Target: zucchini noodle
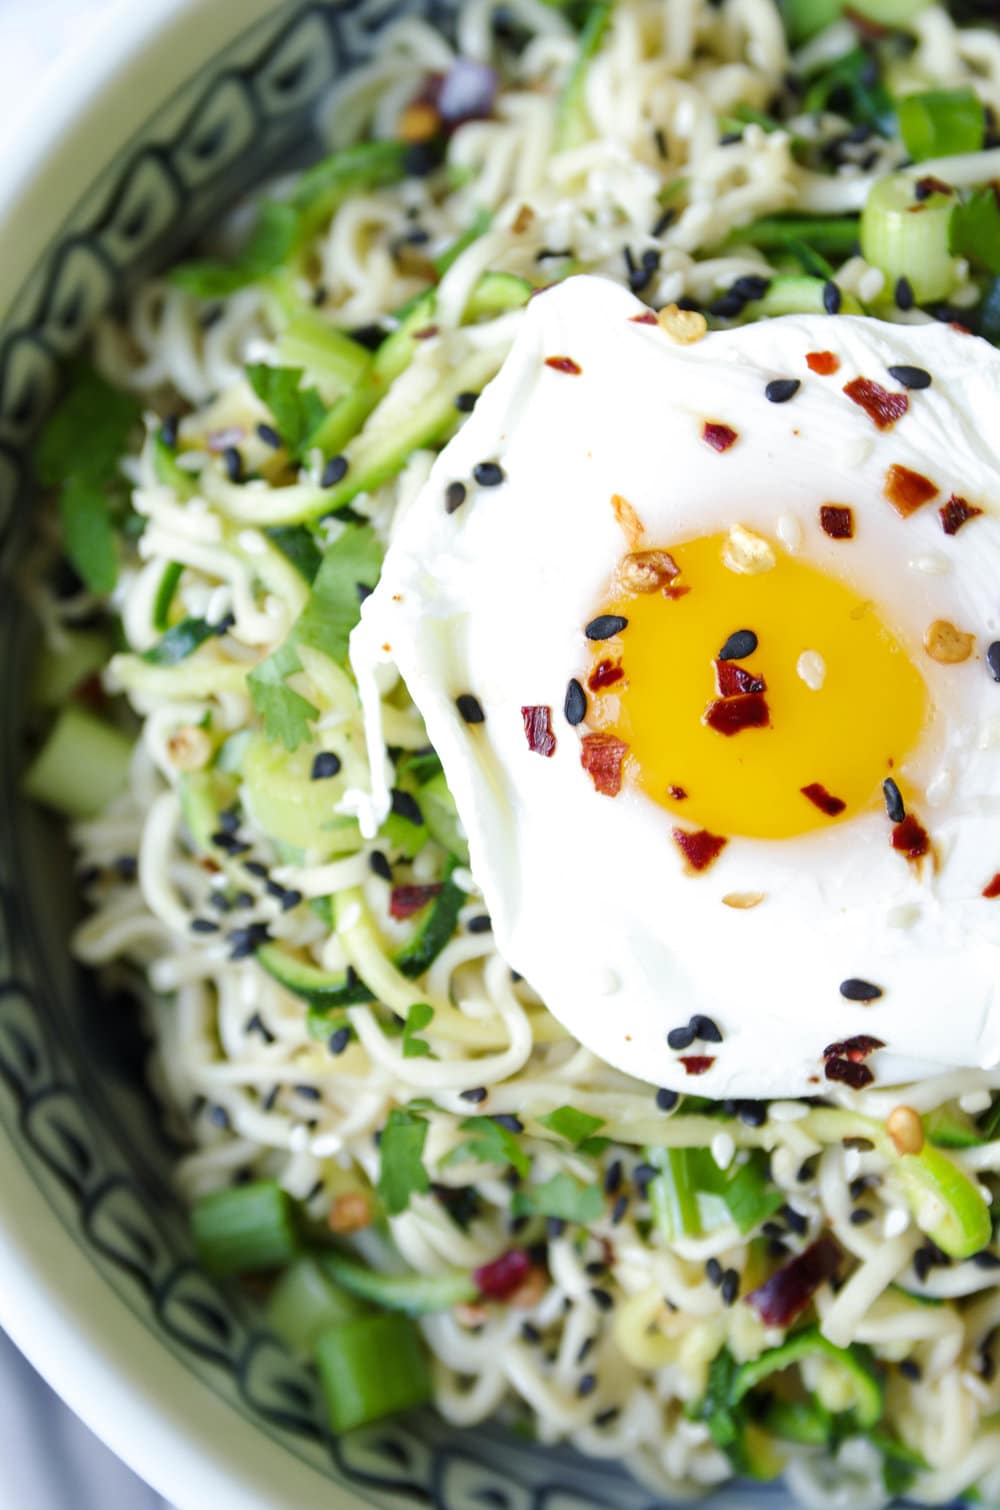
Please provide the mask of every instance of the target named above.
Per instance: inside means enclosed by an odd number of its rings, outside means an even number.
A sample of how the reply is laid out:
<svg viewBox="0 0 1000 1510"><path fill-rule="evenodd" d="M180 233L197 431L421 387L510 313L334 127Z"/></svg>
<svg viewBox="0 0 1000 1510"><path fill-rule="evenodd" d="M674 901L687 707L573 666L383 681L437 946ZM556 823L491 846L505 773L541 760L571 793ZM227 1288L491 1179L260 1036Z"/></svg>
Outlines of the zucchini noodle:
<svg viewBox="0 0 1000 1510"><path fill-rule="evenodd" d="M896 136L859 132L835 94L815 108L782 94L791 71L808 84L859 41L846 20L791 52L775 0L617 0L602 45L573 84L580 43L565 7L518 0L503 8L518 48L499 37L491 0L461 5L455 42L413 16L386 29L376 59L336 84L323 117L331 148L395 136L405 110L461 57L497 69L501 84L491 111L454 129L438 172L362 187L344 197L289 266L216 298L167 278L139 289L124 316L97 329L92 357L104 379L140 400L146 436L122 465L132 504L113 604L126 644L104 667L105 692L125 696L140 729L125 788L105 811L72 827L87 914L72 942L81 962L140 983L155 1047L150 1080L189 1150L177 1164L177 1188L190 1201L248 1178L276 1180L321 1227L349 1193L374 1203L383 1167L379 1141L392 1113L421 1119L429 1184L385 1220L396 1262L429 1277L487 1265L523 1239L545 1255L511 1303L458 1306L422 1318L439 1412L458 1427L498 1414L595 1456L620 1459L654 1494L690 1498L751 1465L734 1462L698 1407L720 1354L743 1365L786 1339L726 1291L728 1273L741 1297L828 1231L844 1252L843 1284L815 1296L820 1334L837 1348L868 1347L886 1375L884 1431L910 1458L909 1493L938 1505L972 1485L1000 1490L999 1391L988 1347L1000 1320L996 1266L941 1251L942 1214L884 1128L901 1102L927 1121L943 1107L967 1133L1000 1089L1000 1072L952 1072L911 1087L852 1091L824 1083L825 1104L668 1105L573 1042L496 952L447 793L439 794L420 716L394 674L379 670L389 769L368 772L361 704L345 658L301 628L313 602L296 550L322 556L367 523L383 548L472 395L500 369L531 289L578 269L636 283L652 308L685 299L710 306L741 277L773 279L767 314L811 271L755 239L756 224L790 212L838 218L861 211L877 178L901 171L973 186L1000 175L1000 148L910 166ZM359 405L343 454L363 485L348 497L320 451L278 452L266 433L275 416L247 373L281 366L290 319L396 335L433 283L433 304L398 371L348 384L333 358L308 375L324 405ZM919 7L894 64L902 88L968 86L1000 113L1000 39L990 27L959 29L941 6ZM668 1231L656 1213L646 1149L713 1160L717 1175L754 1173L772 1200L762 1226L702 1194L704 1229ZM788 1441L789 1484L808 1506L883 1504L884 1451L847 1417L840 1448ZM96 598L50 591L41 550L26 583L52 654L60 655ZM943 1154L969 1207L997 1200L1000 1142L960 1136ZM263 733L261 679L272 654L284 660L280 694L311 710L300 750ZM829 266L844 291L886 318L930 319L928 312L884 305L885 274L851 249ZM417 837L371 836L371 790L383 782L418 797ZM474 1145L478 1117L502 1118L533 1167L526 1178ZM601 1194L585 1221L530 1205L542 1188ZM570 1105L607 1141L591 1152L553 1130L547 1118ZM819 1354L802 1371L830 1420L839 1381ZM394 886L433 894L429 924L390 907ZM250 213L243 207L219 231L215 252L238 256ZM950 304L971 307L983 292L960 258ZM174 661L163 646L180 628L201 638ZM383 347L353 352L357 372L377 374ZM453 907L444 937L426 942L445 904ZM565 135L572 108L586 128ZM385 459L401 435L407 455ZM313 781L319 756L333 774Z"/></svg>

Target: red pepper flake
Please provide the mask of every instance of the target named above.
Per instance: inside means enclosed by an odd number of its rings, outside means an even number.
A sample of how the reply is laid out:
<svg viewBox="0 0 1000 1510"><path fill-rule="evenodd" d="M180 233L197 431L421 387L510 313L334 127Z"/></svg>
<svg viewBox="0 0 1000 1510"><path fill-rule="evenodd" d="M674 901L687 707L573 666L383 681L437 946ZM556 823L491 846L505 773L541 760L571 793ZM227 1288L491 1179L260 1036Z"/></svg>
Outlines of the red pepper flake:
<svg viewBox="0 0 1000 1510"><path fill-rule="evenodd" d="M442 891L442 884L430 884L426 885L402 885L393 887L390 897L390 915L396 920L406 920L421 910Z"/></svg>
<svg viewBox="0 0 1000 1510"><path fill-rule="evenodd" d="M893 849L904 854L908 860L919 860L928 853L930 846L929 836L918 820L911 814L893 827L891 840Z"/></svg>
<svg viewBox="0 0 1000 1510"><path fill-rule="evenodd" d="M820 509L820 525L825 534L835 540L853 539L854 534L854 523L853 510L847 505L823 505Z"/></svg>
<svg viewBox="0 0 1000 1510"><path fill-rule="evenodd" d="M998 872L982 891L982 896L987 899L994 899L1000 896L1000 872Z"/></svg>
<svg viewBox="0 0 1000 1510"><path fill-rule="evenodd" d="M720 697L729 698L741 695L765 693L766 684L763 678L754 674L734 661L715 660L715 666L717 686Z"/></svg>
<svg viewBox="0 0 1000 1510"><path fill-rule="evenodd" d="M674 827L672 834L674 840L691 870L700 873L707 869L717 858L728 842L726 838L714 835L705 830L693 832Z"/></svg>
<svg viewBox="0 0 1000 1510"><path fill-rule="evenodd" d="M585 771L590 775L596 789L600 794L614 797L618 795L622 787L624 759L628 751L628 744L611 734L597 733L583 736L581 752L581 762Z"/></svg>
<svg viewBox="0 0 1000 1510"><path fill-rule="evenodd" d="M768 728L770 722L768 706L765 697L757 692L743 695L728 697L710 703L704 715L704 722L715 731L729 737L750 728Z"/></svg>
<svg viewBox="0 0 1000 1510"><path fill-rule="evenodd" d="M686 1073L693 1076L699 1076L707 1072L716 1061L714 1056L702 1056L680 1056L679 1062L684 1066Z"/></svg>
<svg viewBox="0 0 1000 1510"><path fill-rule="evenodd" d="M493 1261L474 1270L473 1279L483 1297L494 1300L507 1300L517 1291L527 1278L532 1268L530 1256L524 1249L516 1248L508 1251Z"/></svg>
<svg viewBox="0 0 1000 1510"><path fill-rule="evenodd" d="M827 816L832 817L839 816L846 808L845 801L830 794L822 784L817 782L808 785L800 789L802 795Z"/></svg>
<svg viewBox="0 0 1000 1510"><path fill-rule="evenodd" d="M806 356L806 362L811 371L819 375L826 376L835 374L840 368L840 360L833 352L827 351L810 352Z"/></svg>
<svg viewBox="0 0 1000 1510"><path fill-rule="evenodd" d="M526 738L531 751L545 757L550 757L554 754L556 742L551 723L551 707L544 705L522 706L521 710Z"/></svg>
<svg viewBox="0 0 1000 1510"><path fill-rule="evenodd" d="M675 784L668 787L668 795L672 800L679 801L687 800L688 795L687 791L681 786Z"/></svg>
<svg viewBox="0 0 1000 1510"><path fill-rule="evenodd" d="M825 1075L828 1080L845 1084L854 1089L860 1090L873 1083L875 1076L869 1067L863 1063L841 1058L831 1058L825 1064Z"/></svg>
<svg viewBox="0 0 1000 1510"><path fill-rule="evenodd" d="M591 691L599 691L620 681L625 676L621 664L606 659L600 661L588 680L588 685Z"/></svg>
<svg viewBox="0 0 1000 1510"><path fill-rule="evenodd" d="M646 325L657 325L658 323L655 313L649 309L639 314L629 317L631 323L636 323Z"/></svg>
<svg viewBox="0 0 1000 1510"><path fill-rule="evenodd" d="M939 511L944 531L947 535L952 536L969 520L982 514L983 510L957 495L952 494L947 503L941 507Z"/></svg>
<svg viewBox="0 0 1000 1510"><path fill-rule="evenodd" d="M668 585L661 589L663 596L669 600L673 601L678 600L688 594L691 590L690 586L680 585Z"/></svg>
<svg viewBox="0 0 1000 1510"><path fill-rule="evenodd" d="M792 1258L745 1298L747 1303L767 1326L787 1327L806 1309L817 1289L836 1275L842 1258L842 1250L831 1234L825 1234L801 1253Z"/></svg>
<svg viewBox="0 0 1000 1510"><path fill-rule="evenodd" d="M885 1047L884 1041L868 1035L857 1035L846 1040L832 1044L823 1050L823 1059L840 1058L860 1063L872 1053Z"/></svg>
<svg viewBox="0 0 1000 1510"><path fill-rule="evenodd" d="M924 475L898 464L894 464L887 470L883 494L901 517L907 518L939 494L939 488Z"/></svg>
<svg viewBox="0 0 1000 1510"><path fill-rule="evenodd" d="M892 393L874 381L864 378L857 378L845 385L843 391L852 401L864 410L877 428L884 431L892 428L907 411L909 406L909 397L904 393Z"/></svg>
<svg viewBox="0 0 1000 1510"><path fill-rule="evenodd" d="M730 427L720 423L706 421L703 426L702 439L718 453L724 453L738 440L738 433Z"/></svg>
<svg viewBox="0 0 1000 1510"><path fill-rule="evenodd" d="M915 191L919 199L925 199L936 193L944 194L950 196L955 192L952 186L931 175L927 175L916 181L915 186Z"/></svg>
<svg viewBox="0 0 1000 1510"><path fill-rule="evenodd" d="M556 356L545 359L545 365L555 371L569 375L582 375L582 368L572 358L561 356Z"/></svg>
<svg viewBox="0 0 1000 1510"><path fill-rule="evenodd" d="M435 337L439 334L439 327L435 324L430 324L413 333L413 339L421 341L429 340Z"/></svg>

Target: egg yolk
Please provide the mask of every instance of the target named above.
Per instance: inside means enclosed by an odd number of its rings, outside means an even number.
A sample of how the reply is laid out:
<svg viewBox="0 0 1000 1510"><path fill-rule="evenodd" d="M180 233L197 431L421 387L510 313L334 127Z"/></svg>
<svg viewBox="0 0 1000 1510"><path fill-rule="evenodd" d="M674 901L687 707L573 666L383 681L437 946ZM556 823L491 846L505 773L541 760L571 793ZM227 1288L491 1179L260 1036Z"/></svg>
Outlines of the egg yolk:
<svg viewBox="0 0 1000 1510"><path fill-rule="evenodd" d="M929 717L928 691L921 675L873 606L840 581L770 545L769 568L739 573L724 562L730 538L719 534L668 548L679 575L649 592L619 592L600 612L627 619L624 629L592 644L593 664L588 674L589 728L617 736L629 746L628 774L653 800L697 826L722 836L789 837L840 822L882 800L881 783L901 766Z"/></svg>

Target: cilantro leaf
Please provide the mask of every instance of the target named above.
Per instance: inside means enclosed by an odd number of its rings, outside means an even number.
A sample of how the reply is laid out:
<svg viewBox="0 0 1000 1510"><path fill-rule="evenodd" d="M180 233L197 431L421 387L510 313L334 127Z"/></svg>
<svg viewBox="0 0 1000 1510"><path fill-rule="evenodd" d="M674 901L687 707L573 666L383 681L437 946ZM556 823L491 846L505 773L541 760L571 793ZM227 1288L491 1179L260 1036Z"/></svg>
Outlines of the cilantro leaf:
<svg viewBox="0 0 1000 1510"><path fill-rule="evenodd" d="M315 388L302 389L303 372L301 368L250 364L246 370L248 379L256 395L270 410L285 447L291 456L299 458L306 447L309 437L325 417L327 409Z"/></svg>
<svg viewBox="0 0 1000 1510"><path fill-rule="evenodd" d="M382 557L381 548L371 526L349 526L325 552L304 610L281 647L251 672L248 681L254 705L263 720L266 733L293 752L307 737L309 722L319 716L317 708L287 684L287 678L302 669L296 650L301 644L318 650L341 664L346 660L350 634L360 618L359 586L373 587L378 578Z"/></svg>
<svg viewBox="0 0 1000 1510"><path fill-rule="evenodd" d="M212 259L192 260L179 265L169 274L171 283L202 299L224 298L237 291L265 278L287 262L299 243L301 232L301 216L292 206L278 201L266 201L259 209L257 222L249 240L238 256L230 263Z"/></svg>
<svg viewBox="0 0 1000 1510"><path fill-rule="evenodd" d="M402 1054L403 1058L424 1057L430 1055L431 1050L426 1041L416 1036L421 1031L429 1026L434 1017L434 1008L426 1003L414 1003L408 1010L403 1032Z"/></svg>
<svg viewBox="0 0 1000 1510"><path fill-rule="evenodd" d="M266 529L265 533L271 541L288 559L307 583L312 585L318 573L322 560L322 554L315 542L315 538L304 525L276 526Z"/></svg>
<svg viewBox="0 0 1000 1510"><path fill-rule="evenodd" d="M1000 195L994 187L989 186L974 192L969 199L956 205L950 221L950 249L954 255L966 257L975 264L995 274L1000 274Z"/></svg>
<svg viewBox="0 0 1000 1510"><path fill-rule="evenodd" d="M539 1118L539 1123L577 1147L584 1143L604 1124L604 1120L585 1113L569 1105L565 1105Z"/></svg>
<svg viewBox="0 0 1000 1510"><path fill-rule="evenodd" d="M518 1142L516 1135L490 1117L481 1116L464 1119L461 1124L461 1129L474 1135L449 1153L445 1162L452 1165L470 1157L481 1163L501 1166L510 1165L523 1177L529 1173L530 1160Z"/></svg>
<svg viewBox="0 0 1000 1510"><path fill-rule="evenodd" d="M54 486L75 479L98 485L107 483L117 476L119 461L126 450L132 429L140 419L140 407L133 397L114 388L89 367L81 363L71 370L69 385L43 427L35 451L35 463L39 479L44 486Z"/></svg>
<svg viewBox="0 0 1000 1510"><path fill-rule="evenodd" d="M380 1173L377 1185L379 1195L389 1215L399 1215L406 1209L413 1193L426 1193L430 1187L430 1180L422 1161L422 1155L428 1132L428 1123L424 1118L395 1107L390 1113L380 1143Z"/></svg>
<svg viewBox="0 0 1000 1510"><path fill-rule="evenodd" d="M96 594L109 594L116 584L118 571L118 548L108 500L102 486L84 477L72 477L64 484L58 500L58 509L66 555L90 591Z"/></svg>
<svg viewBox="0 0 1000 1510"><path fill-rule="evenodd" d="M604 1201L600 1187L596 1184L585 1185L567 1173L558 1173L539 1186L514 1193L512 1204L515 1216L537 1215L558 1218L568 1222L586 1224L599 1218L604 1208Z"/></svg>

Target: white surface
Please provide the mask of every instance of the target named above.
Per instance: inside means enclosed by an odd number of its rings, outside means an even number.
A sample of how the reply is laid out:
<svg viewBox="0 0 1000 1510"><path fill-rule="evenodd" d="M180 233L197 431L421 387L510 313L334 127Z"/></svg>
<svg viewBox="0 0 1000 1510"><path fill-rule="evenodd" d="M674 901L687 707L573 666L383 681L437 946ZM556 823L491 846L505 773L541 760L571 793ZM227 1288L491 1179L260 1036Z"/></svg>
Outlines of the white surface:
<svg viewBox="0 0 1000 1510"><path fill-rule="evenodd" d="M62 1403L0 1331L0 1413L7 1447L0 1476L0 1498L6 1510L103 1510L161 1510L167 1503L126 1468ZM110 0L14 0L0 0L0 130L4 135L30 103L43 74L59 54L75 47L108 9Z"/></svg>

